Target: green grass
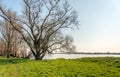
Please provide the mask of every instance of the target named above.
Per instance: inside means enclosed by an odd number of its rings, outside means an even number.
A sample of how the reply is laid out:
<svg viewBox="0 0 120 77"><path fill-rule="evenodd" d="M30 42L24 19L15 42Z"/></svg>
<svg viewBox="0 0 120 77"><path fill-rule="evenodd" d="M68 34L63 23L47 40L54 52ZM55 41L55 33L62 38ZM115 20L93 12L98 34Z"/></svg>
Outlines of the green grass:
<svg viewBox="0 0 120 77"><path fill-rule="evenodd" d="M105 58L85 58L79 59L67 60L63 59L49 60L40 61L19 59L7 59L1 58L0 61L0 77L120 77L120 58L117 58L107 57Z"/></svg>

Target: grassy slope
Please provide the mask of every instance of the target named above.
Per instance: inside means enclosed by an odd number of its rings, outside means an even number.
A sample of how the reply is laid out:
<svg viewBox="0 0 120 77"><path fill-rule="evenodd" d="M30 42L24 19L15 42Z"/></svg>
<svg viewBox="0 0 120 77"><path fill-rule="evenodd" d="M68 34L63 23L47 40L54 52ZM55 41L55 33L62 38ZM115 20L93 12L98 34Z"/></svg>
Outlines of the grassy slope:
<svg viewBox="0 0 120 77"><path fill-rule="evenodd" d="M30 60L14 59L0 59L0 77L120 77L120 58L83 58L81 59L70 60L60 59L52 60L38 61Z"/></svg>

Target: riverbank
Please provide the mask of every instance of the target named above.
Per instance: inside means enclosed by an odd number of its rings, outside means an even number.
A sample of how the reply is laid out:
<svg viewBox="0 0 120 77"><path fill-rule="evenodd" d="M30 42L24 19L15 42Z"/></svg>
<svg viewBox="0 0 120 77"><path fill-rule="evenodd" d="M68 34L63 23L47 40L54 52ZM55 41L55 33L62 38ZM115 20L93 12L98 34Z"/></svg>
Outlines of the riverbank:
<svg viewBox="0 0 120 77"><path fill-rule="evenodd" d="M102 57L100 58L89 58L73 59L67 59L69 60L63 59L47 60L39 61L24 59L0 59L0 77L119 77L120 75L120 58L108 57Z"/></svg>

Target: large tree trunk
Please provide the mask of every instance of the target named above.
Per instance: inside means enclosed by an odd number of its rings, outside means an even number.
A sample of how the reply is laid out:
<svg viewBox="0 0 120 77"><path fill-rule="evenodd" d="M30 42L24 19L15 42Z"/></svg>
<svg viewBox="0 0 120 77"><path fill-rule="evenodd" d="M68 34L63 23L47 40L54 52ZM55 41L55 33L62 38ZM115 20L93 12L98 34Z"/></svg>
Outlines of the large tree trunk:
<svg viewBox="0 0 120 77"><path fill-rule="evenodd" d="M41 60L43 59L39 57L35 57L35 60Z"/></svg>
<svg viewBox="0 0 120 77"><path fill-rule="evenodd" d="M34 55L36 61L37 60L43 60L44 56L45 56L46 52L42 52L44 53Z"/></svg>
<svg viewBox="0 0 120 77"><path fill-rule="evenodd" d="M35 60L42 60L44 58L39 55L36 55L35 58Z"/></svg>

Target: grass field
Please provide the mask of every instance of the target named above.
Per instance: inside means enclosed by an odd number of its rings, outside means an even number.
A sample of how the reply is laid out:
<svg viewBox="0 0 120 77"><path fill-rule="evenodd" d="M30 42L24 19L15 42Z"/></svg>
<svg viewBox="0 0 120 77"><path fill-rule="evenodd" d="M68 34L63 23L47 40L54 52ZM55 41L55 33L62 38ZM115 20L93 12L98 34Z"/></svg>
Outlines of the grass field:
<svg viewBox="0 0 120 77"><path fill-rule="evenodd" d="M39 61L31 60L15 59L7 59L1 58L0 61L0 77L120 77L120 58L113 58L108 57L104 58L85 58L79 59L67 60L63 59L49 60Z"/></svg>

